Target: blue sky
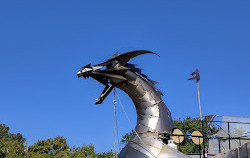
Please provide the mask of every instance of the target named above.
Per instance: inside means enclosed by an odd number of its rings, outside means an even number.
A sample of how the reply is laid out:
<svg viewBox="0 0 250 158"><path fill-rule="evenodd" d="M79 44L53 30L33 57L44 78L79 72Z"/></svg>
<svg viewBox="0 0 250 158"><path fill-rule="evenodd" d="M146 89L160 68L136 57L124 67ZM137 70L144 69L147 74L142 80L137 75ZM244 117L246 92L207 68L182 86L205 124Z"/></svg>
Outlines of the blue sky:
<svg viewBox="0 0 250 158"><path fill-rule="evenodd" d="M196 85L194 81L188 81L189 74L199 67L201 76L200 85L202 111L203 115L216 114L250 117L250 20L250 1L152 1L148 0L128 1L66 1L62 0L54 1L42 0L44 1L0 1L0 70L1 74L0 81L0 123L4 123L11 127L11 132L20 132L27 138L29 146L40 139L45 139L57 136L64 136L70 145L80 146L84 144L94 144L98 152L103 152L112 149L113 144L113 113L112 94L108 97L102 105L95 105L94 100L101 92L104 87L91 79L77 78L76 74L79 68L89 63L96 64L104 61L110 57L117 51L121 53L139 49L149 50L158 53L160 57L149 55L140 56L130 61L139 65L150 78L159 82L157 86L164 94L163 99L172 113L173 119L185 118L186 116L199 117ZM117 91L133 124L136 125L136 112L131 100L123 92ZM120 136L132 129L118 105L118 126Z"/></svg>

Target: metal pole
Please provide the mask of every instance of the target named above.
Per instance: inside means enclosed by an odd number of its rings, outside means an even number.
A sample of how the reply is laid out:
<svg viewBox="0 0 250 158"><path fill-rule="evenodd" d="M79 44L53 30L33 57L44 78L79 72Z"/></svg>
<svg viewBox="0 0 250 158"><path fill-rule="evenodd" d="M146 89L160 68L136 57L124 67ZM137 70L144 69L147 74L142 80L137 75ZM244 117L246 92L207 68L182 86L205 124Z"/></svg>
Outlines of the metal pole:
<svg viewBox="0 0 250 158"><path fill-rule="evenodd" d="M198 79L197 81L197 85L198 97L199 105L200 119L202 122L202 115L201 110L200 97L199 86Z"/></svg>
<svg viewBox="0 0 250 158"><path fill-rule="evenodd" d="M202 149L203 158L205 158L204 149L205 151L205 139L204 135L205 137L204 130L204 126L203 121L201 121L202 125L202 131L203 145L203 151Z"/></svg>
<svg viewBox="0 0 250 158"><path fill-rule="evenodd" d="M117 123L116 125L116 107L115 92L115 88L114 90L114 96L113 100L114 108L114 139L113 146L114 144L114 149L113 154L114 152L113 158L116 158L116 129L117 131L116 127Z"/></svg>
<svg viewBox="0 0 250 158"><path fill-rule="evenodd" d="M200 154L200 158L202 157L202 152L201 151L202 149L201 148L200 137L199 138L199 144Z"/></svg>
<svg viewBox="0 0 250 158"><path fill-rule="evenodd" d="M199 107L200 117L201 125L201 129L203 137L203 145L204 143L204 135L203 128L202 115L201 110L200 97L199 87L199 83L197 79L197 87L198 97ZM201 147L201 144L200 145ZM203 151L202 152L203 154Z"/></svg>
<svg viewBox="0 0 250 158"><path fill-rule="evenodd" d="M221 149L220 138L216 138L218 139L218 144L219 142L218 146L219 144L219 153L221 153Z"/></svg>
<svg viewBox="0 0 250 158"><path fill-rule="evenodd" d="M230 132L230 126L229 128L230 124L228 121L228 130L229 142L229 151L231 149L231 145Z"/></svg>

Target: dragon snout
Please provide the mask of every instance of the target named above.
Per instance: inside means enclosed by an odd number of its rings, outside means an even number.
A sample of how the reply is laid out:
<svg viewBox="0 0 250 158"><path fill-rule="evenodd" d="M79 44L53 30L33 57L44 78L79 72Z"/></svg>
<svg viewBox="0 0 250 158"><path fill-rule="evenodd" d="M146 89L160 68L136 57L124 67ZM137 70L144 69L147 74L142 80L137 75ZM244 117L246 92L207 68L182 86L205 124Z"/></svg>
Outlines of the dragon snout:
<svg viewBox="0 0 250 158"><path fill-rule="evenodd" d="M80 69L77 74L78 77L84 77L85 79L89 77L94 74L97 70L98 72L101 67L102 69L102 66L92 66L89 64L85 66Z"/></svg>
<svg viewBox="0 0 250 158"><path fill-rule="evenodd" d="M77 73L78 78L82 76L82 74L79 70Z"/></svg>
<svg viewBox="0 0 250 158"><path fill-rule="evenodd" d="M89 77L90 77L91 73L92 72L86 72L78 71L77 75L79 79L79 77L84 77L85 79Z"/></svg>

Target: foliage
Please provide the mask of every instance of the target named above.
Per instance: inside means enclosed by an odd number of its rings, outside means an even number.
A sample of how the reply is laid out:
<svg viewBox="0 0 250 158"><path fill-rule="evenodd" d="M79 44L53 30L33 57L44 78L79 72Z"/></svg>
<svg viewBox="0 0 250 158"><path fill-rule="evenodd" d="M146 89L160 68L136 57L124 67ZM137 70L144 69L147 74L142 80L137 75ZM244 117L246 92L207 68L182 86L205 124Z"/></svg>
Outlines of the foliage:
<svg viewBox="0 0 250 158"><path fill-rule="evenodd" d="M130 139L133 133L133 131L129 131L131 132L124 134L126 135L123 135L121 142L121 144L125 144L123 145L127 144L127 143Z"/></svg>
<svg viewBox="0 0 250 158"><path fill-rule="evenodd" d="M90 145L84 145L81 147L73 147L70 152L70 157L83 158L92 158L96 157L96 153L93 145L92 144Z"/></svg>
<svg viewBox="0 0 250 158"><path fill-rule="evenodd" d="M35 143L29 147L27 151L26 152L25 147L26 139L20 133L14 134L9 132L10 128L3 124L0 124L0 158L98 158L112 158L113 156L113 152L111 151L97 154L93 145L84 145L80 147L71 147L71 149L67 143L67 140L61 136L44 140L39 140Z"/></svg>
<svg viewBox="0 0 250 158"><path fill-rule="evenodd" d="M66 152L69 148L69 146L68 146L65 138L61 137L57 137L53 139L41 140L37 141L36 143L28 148L28 153L31 155L41 155L45 157L55 157L59 155L62 156L66 155L67 152Z"/></svg>
<svg viewBox="0 0 250 158"><path fill-rule="evenodd" d="M205 137L205 135L212 135L218 132L219 129L212 125L206 129L206 127L205 123L201 124L201 120L200 122L199 118L195 118L187 117L186 119L182 120L174 120L175 126L183 132L184 136L184 140L179 146L180 151L186 154L191 153L199 153L204 147L204 145L203 144L199 145L194 144L190 135L195 131L200 131L202 134L202 130ZM204 140L205 147L207 147L207 140ZM202 129L203 126L203 131Z"/></svg>
<svg viewBox="0 0 250 158"><path fill-rule="evenodd" d="M0 156L2 157L11 158L15 158L22 157L24 154L24 144L26 140L20 133L14 134L9 132L9 127L8 127L4 124L0 124Z"/></svg>
<svg viewBox="0 0 250 158"><path fill-rule="evenodd" d="M97 156L97 158L113 158L114 156L114 154L112 150L111 150L108 152L99 153ZM117 156L118 158L118 155Z"/></svg>
<svg viewBox="0 0 250 158"><path fill-rule="evenodd" d="M0 138L4 138L8 136L9 132L9 127L8 127L4 124L0 124Z"/></svg>
<svg viewBox="0 0 250 158"><path fill-rule="evenodd" d="M6 157L7 151L7 149L4 143L0 140L0 157Z"/></svg>

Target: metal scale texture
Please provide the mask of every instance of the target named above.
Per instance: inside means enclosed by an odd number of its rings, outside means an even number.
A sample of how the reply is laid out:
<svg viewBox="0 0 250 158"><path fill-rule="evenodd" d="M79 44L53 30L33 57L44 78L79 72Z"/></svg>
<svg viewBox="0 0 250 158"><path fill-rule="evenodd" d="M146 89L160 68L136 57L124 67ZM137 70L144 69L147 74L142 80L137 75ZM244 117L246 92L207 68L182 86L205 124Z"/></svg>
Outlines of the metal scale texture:
<svg viewBox="0 0 250 158"><path fill-rule="evenodd" d="M141 73L141 69L135 67L135 65L127 63L128 61L137 56L143 54L156 54L149 51L141 50L126 53L119 55L117 53L105 62L97 65L91 66L90 64L82 67L78 73L78 77L85 77L83 78L91 77L98 81L106 86L99 98L96 99L96 104L101 104L114 87L116 87L124 91L132 100L135 106L137 113L137 124L135 128L136 133L134 132L131 138L126 146L122 150L119 155L119 158L159 158L178 157L183 158L187 156L179 152L165 143L163 141L160 137L161 134L171 134L174 127L174 124L171 117L171 113L163 101L161 97L162 93L157 89L156 89L154 85L156 82L151 80L147 78L147 76Z"/></svg>

